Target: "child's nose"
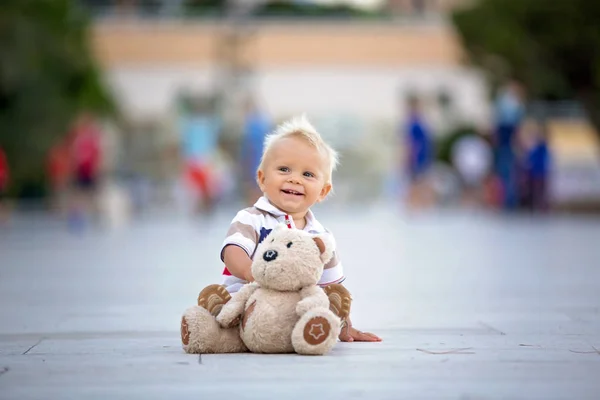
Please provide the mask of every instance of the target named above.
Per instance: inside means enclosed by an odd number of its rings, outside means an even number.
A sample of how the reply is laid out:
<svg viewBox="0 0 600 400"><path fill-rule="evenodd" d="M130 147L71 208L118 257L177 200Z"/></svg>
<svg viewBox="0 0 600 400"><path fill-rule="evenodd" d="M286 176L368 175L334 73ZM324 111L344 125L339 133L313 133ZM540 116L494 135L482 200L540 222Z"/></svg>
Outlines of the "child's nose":
<svg viewBox="0 0 600 400"><path fill-rule="evenodd" d="M298 177L294 176L290 176L288 180L288 182L296 184L299 184L300 183L300 179Z"/></svg>

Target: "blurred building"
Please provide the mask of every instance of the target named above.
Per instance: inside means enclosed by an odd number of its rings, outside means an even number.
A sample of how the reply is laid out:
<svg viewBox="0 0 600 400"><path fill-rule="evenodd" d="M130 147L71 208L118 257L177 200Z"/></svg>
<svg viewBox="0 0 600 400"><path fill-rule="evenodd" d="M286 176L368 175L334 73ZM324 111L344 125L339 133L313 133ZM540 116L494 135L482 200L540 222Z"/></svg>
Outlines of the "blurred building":
<svg viewBox="0 0 600 400"><path fill-rule="evenodd" d="M452 105L450 114L454 120L478 127L489 127L491 120L488 88L479 72L463 64L461 48L449 19L452 10L473 0L400 0L348 2L367 7L379 6L385 13L385 17L372 19L243 18L261 0L226 3L239 8L225 10L237 18L181 18L182 0L116 0L107 2L85 1L106 6L98 9L92 37L96 53L126 115L135 120L169 120L180 93L227 94L232 102L224 111L233 112L236 99L251 94L276 121L305 111L344 154L345 160L340 174L355 178L361 173L365 184L379 184L386 168L392 164L395 124L404 117L403 101L408 95L417 93L423 97L435 134L448 131L448 120L441 117L440 100ZM574 181L587 190L600 180L592 149L589 125L577 118L558 117L551 127L552 145L556 152L556 164L563 171L576 171L557 175L557 201L563 201L582 189L573 188ZM593 165L594 177L572 179L573 174L581 174L582 149L587 149L586 165ZM241 130L231 129L224 134L236 136Z"/></svg>
<svg viewBox="0 0 600 400"><path fill-rule="evenodd" d="M225 63L233 58L243 72L239 78L246 89L253 92L266 103L267 109L277 117L305 111L312 115L327 114L343 114L390 121L397 117L399 99L402 93L419 92L436 97L440 92L449 93L460 114L472 120L483 121L487 115L487 94L480 74L460 64L460 47L449 24L443 20L432 22L416 20L411 23L390 21L353 22L349 21L251 21L238 37L231 36L229 28L218 21L185 21L169 19L151 20L114 18L98 20L94 30L94 42L97 53L125 109L134 114L156 115L166 110L181 88L214 91L223 83L220 79Z"/></svg>
<svg viewBox="0 0 600 400"><path fill-rule="evenodd" d="M426 100L432 123L436 125L436 108L442 95L448 97L455 118L483 125L488 119L488 93L482 75L461 63L461 49L441 1L437 18L429 19L407 13L401 18L342 19L338 18L239 18L235 19L179 18L162 10L160 1L151 19L143 16L132 4L146 4L147 0L121 0L119 13L104 8L103 17L96 19L92 37L97 56L105 68L106 76L114 90L125 114L136 120L170 118L177 98L183 91L207 94L225 94L230 99L224 111L235 115L235 100L251 94L276 121L300 113L306 113L344 155L344 165L337 177L348 176L348 194L340 184L337 189L338 198L379 193L395 153L396 125L404 116L404 101L409 94L420 93ZM351 182L350 176L366 185L359 192ZM225 129L224 136L239 135L240 129ZM437 126L445 130L443 122L438 120Z"/></svg>

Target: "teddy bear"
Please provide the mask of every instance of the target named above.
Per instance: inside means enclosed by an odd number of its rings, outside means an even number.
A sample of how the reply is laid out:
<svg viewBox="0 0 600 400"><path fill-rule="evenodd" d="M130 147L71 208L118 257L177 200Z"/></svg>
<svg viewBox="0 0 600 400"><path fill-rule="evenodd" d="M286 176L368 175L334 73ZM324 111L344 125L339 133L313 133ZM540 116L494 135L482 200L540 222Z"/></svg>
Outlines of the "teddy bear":
<svg viewBox="0 0 600 400"><path fill-rule="evenodd" d="M335 345L344 319L349 314L350 294L340 285L336 285L342 290L331 290L327 293L317 285L325 265L333 255L334 244L329 234L312 234L296 229L288 229L284 224L276 227L257 248L251 267L254 282L246 284L232 297L222 285L210 285L199 294L198 305L186 310L181 320L181 334L183 349L188 353L235 353L239 352L272 353L296 353L306 355L324 355Z"/></svg>

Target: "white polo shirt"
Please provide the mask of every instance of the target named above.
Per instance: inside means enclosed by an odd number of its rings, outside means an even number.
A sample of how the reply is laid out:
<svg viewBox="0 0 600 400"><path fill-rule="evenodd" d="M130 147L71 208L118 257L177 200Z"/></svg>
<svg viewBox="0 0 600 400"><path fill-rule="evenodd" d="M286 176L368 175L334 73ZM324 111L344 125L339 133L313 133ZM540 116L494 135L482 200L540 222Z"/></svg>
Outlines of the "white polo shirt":
<svg viewBox="0 0 600 400"><path fill-rule="evenodd" d="M293 219L270 203L267 198L263 196L251 207L239 211L232 221L221 249L221 258L223 262L223 252L226 246L233 245L240 247L253 259L257 247L277 225L283 223L295 229ZM341 282L345 279L342 265L337 256L337 252L334 248L333 258L325 266L324 271L318 284L322 286ZM231 294L236 292L247 282L232 275L225 265L223 273L223 283ZM331 233L324 228L316 219L313 213L309 210L306 216L306 224L303 230L313 234Z"/></svg>

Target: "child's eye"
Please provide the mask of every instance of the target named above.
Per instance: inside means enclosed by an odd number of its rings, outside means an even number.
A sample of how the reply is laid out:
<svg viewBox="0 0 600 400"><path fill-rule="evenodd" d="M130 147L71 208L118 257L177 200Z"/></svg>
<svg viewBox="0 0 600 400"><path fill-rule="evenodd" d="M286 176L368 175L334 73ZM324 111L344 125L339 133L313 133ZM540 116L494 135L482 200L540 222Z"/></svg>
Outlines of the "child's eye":
<svg viewBox="0 0 600 400"><path fill-rule="evenodd" d="M306 172L305 171L304 176L309 177L314 177L314 174L311 172Z"/></svg>
<svg viewBox="0 0 600 400"><path fill-rule="evenodd" d="M279 167L278 170L282 172L289 172L289 168L287 167Z"/></svg>
<svg viewBox="0 0 600 400"><path fill-rule="evenodd" d="M288 242L290 243L287 243L287 248L290 248L291 247L293 243L292 242Z"/></svg>

